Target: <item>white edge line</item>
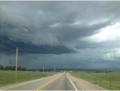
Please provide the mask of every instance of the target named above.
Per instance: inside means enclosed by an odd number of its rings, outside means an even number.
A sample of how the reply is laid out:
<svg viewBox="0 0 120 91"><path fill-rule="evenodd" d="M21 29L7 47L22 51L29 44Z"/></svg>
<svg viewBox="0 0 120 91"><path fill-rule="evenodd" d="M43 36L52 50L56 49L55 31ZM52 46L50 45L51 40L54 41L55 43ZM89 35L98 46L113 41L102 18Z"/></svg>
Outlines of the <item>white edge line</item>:
<svg viewBox="0 0 120 91"><path fill-rule="evenodd" d="M69 76L68 79L72 85L74 87L75 91L79 91L78 90L76 86L72 80L71 80Z"/></svg>

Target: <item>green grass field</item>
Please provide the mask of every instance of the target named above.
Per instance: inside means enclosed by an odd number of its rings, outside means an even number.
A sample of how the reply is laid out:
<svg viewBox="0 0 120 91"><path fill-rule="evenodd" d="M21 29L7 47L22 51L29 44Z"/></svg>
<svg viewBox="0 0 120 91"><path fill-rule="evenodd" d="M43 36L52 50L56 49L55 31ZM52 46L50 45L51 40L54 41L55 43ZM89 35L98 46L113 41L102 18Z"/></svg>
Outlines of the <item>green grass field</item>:
<svg viewBox="0 0 120 91"><path fill-rule="evenodd" d="M49 76L47 75L52 75L55 73L53 72L39 72L25 71L18 71L16 76L16 72L14 71L0 71L0 86L4 86L10 84L16 83L24 81L31 80L39 78Z"/></svg>
<svg viewBox="0 0 120 91"><path fill-rule="evenodd" d="M98 84L103 87L108 88L106 89L116 90L120 90L120 72L98 72L100 73L93 72L89 72L79 71L75 71L77 72L72 72L71 74L78 77L85 79L93 83Z"/></svg>

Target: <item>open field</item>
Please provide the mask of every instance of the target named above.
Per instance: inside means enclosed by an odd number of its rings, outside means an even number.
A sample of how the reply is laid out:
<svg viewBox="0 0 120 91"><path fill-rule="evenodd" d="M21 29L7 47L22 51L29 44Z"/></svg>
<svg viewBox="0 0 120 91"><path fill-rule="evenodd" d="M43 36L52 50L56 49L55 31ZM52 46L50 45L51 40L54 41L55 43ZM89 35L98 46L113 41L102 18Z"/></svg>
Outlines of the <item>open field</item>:
<svg viewBox="0 0 120 91"><path fill-rule="evenodd" d="M90 72L78 71L75 72L75 71L71 73L73 75L77 77L79 77L87 80L91 82L99 85L108 89L117 90L119 90L120 88L120 72L96 72L98 73L94 72Z"/></svg>
<svg viewBox="0 0 120 91"><path fill-rule="evenodd" d="M0 71L0 86L4 86L9 84L16 83L24 81L31 80L39 78L48 76L54 74L53 72L39 72L25 71L18 71L16 76L16 72L14 71Z"/></svg>

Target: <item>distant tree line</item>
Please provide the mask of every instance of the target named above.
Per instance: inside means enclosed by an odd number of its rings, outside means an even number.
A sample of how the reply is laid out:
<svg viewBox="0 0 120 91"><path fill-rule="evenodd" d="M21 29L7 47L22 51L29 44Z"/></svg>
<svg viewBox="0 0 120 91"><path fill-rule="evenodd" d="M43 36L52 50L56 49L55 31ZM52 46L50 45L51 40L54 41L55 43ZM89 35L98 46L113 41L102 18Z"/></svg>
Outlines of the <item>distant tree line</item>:
<svg viewBox="0 0 120 91"><path fill-rule="evenodd" d="M6 66L0 65L0 70L15 70L16 67L14 66ZM21 71L26 71L28 69L24 68L26 67L18 66L18 70Z"/></svg>

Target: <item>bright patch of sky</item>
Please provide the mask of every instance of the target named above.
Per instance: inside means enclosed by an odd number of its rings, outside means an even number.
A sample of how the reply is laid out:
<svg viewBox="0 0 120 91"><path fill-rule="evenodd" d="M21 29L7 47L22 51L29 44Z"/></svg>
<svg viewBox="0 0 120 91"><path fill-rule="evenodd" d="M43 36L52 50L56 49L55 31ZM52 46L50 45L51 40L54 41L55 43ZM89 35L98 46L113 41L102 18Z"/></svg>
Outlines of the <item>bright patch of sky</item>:
<svg viewBox="0 0 120 91"><path fill-rule="evenodd" d="M114 41L119 40L120 42L120 23L119 22L114 24L101 29L95 34L91 36L84 38L85 40L89 40L95 42L101 42Z"/></svg>

